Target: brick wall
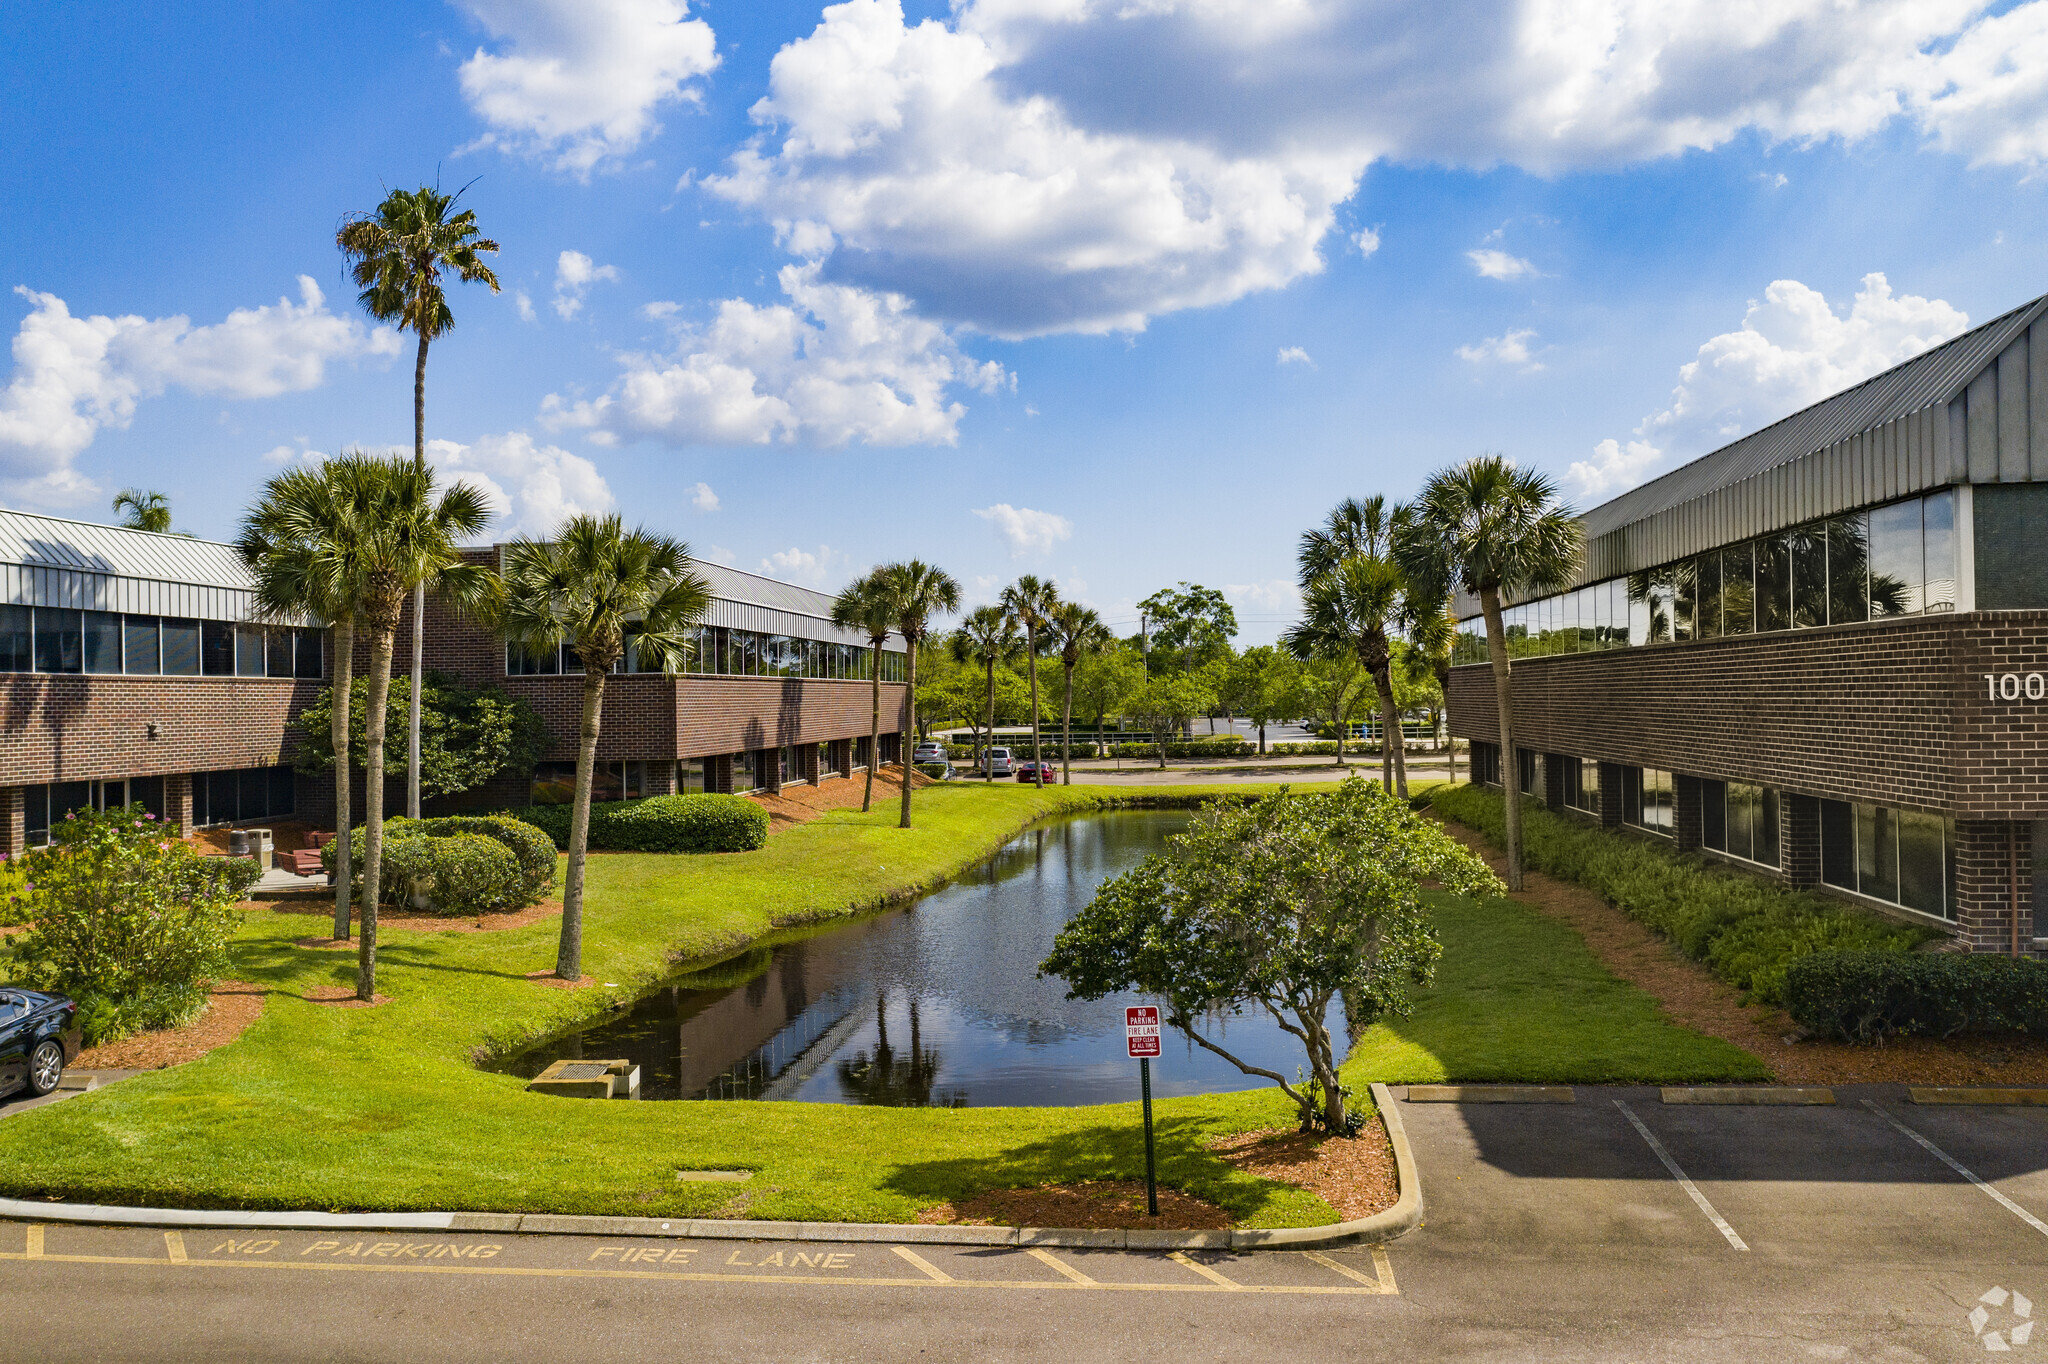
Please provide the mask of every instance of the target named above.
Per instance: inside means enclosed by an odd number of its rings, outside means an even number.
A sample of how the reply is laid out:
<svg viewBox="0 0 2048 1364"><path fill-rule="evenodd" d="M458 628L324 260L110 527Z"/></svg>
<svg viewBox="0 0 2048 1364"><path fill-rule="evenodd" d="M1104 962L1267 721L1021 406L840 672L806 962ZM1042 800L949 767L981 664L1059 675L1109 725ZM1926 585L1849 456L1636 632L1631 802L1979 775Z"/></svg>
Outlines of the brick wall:
<svg viewBox="0 0 2048 1364"><path fill-rule="evenodd" d="M274 765L289 760L299 741L294 719L325 684L314 680L216 677L148 677L0 673L0 786L35 785L53 781L97 780Z"/></svg>
<svg viewBox="0 0 2048 1364"><path fill-rule="evenodd" d="M1987 698L1984 675L2048 673L2048 612L2006 612L1951 616L1517 660L1513 669L1518 746L1715 778L1753 781L1791 791L1983 818L2031 818L2048 815L2048 697L2010 701ZM1452 669L1449 705L1452 733L1469 740L1498 741L1491 670L1476 666Z"/></svg>

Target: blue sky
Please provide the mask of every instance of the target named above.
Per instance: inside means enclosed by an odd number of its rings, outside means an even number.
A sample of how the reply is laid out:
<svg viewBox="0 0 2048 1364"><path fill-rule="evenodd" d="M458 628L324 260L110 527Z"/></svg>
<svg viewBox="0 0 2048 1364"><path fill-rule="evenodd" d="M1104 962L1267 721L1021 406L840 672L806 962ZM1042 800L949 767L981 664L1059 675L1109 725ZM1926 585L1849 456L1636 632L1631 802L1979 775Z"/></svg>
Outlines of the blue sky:
<svg viewBox="0 0 2048 1364"><path fill-rule="evenodd" d="M423 179L461 186L501 250L502 295L464 288L429 365L428 433L445 472L489 481L511 531L541 531L565 510L615 508L722 561L830 589L877 560L917 554L949 567L977 599L1021 571L1045 573L1122 625L1145 594L1182 578L1226 588L1258 643L1287 620L1294 537L1344 495L1410 492L1433 467L1491 449L1546 469L1583 507L2014 306L2045 289L2041 162L2048 153L2048 0L1985 7L1955 0L1784 1L1762 19L1723 7L1613 0L1558 14L1524 0L1422 5L1302 0L964 0L959 4L459 0L338 6L11 6L0 13L4 180L0 321L14 348L0 403L0 504L98 519L123 485L167 491L182 529L225 536L262 481L292 458L410 441L410 348L361 319L331 240L340 216Z"/></svg>

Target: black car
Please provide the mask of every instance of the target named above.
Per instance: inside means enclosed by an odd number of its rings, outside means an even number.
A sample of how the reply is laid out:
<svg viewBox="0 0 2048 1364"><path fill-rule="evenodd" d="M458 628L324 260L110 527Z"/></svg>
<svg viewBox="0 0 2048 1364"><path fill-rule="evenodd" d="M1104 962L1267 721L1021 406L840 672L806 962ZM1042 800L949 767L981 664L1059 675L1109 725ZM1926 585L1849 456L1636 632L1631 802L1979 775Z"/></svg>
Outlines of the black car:
<svg viewBox="0 0 2048 1364"><path fill-rule="evenodd" d="M76 1022L77 1004L64 996L0 985L0 1098L24 1089L38 1098L56 1090L66 1065L77 1055L80 1040Z"/></svg>

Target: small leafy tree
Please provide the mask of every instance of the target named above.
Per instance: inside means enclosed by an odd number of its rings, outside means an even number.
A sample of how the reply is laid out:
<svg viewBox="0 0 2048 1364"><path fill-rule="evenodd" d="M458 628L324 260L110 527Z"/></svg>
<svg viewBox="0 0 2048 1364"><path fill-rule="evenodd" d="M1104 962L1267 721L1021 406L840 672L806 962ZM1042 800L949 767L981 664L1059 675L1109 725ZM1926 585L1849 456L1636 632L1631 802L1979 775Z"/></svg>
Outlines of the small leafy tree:
<svg viewBox="0 0 2048 1364"><path fill-rule="evenodd" d="M242 920L238 904L261 872L254 860L205 858L139 805L99 812L83 811L55 825L52 844L20 858L35 925L15 942L13 963L23 978L76 999L88 1046L140 1031L182 1025L204 1008L211 980L228 970L227 944Z"/></svg>
<svg viewBox="0 0 2048 1364"><path fill-rule="evenodd" d="M1338 766L1346 766L1344 748L1349 729L1371 687L1371 677L1349 652L1340 652L1333 656L1312 657L1303 660L1298 682L1300 707L1316 719L1332 726L1336 737Z"/></svg>
<svg viewBox="0 0 2048 1364"><path fill-rule="evenodd" d="M1260 755L1266 752L1266 727L1274 720L1292 714L1296 710L1300 676L1300 664L1284 651L1272 646L1255 646L1245 650L1231 665L1226 677L1226 702L1258 728Z"/></svg>
<svg viewBox="0 0 2048 1364"><path fill-rule="evenodd" d="M1158 749L1159 767L1166 767L1167 744L1173 736L1196 715L1204 712L1213 702L1213 695L1194 680L1185 676L1160 675L1150 678L1126 704L1126 712L1142 717L1153 730Z"/></svg>
<svg viewBox="0 0 2048 1364"><path fill-rule="evenodd" d="M1220 590L1182 581L1176 587L1159 590L1138 604L1150 621L1150 639L1154 657L1167 667L1186 672L1228 652L1230 639L1238 633L1236 614Z"/></svg>
<svg viewBox="0 0 2048 1364"><path fill-rule="evenodd" d="M1286 791L1253 804L1213 803L1167 849L1103 885L1089 905L1062 929L1039 972L1068 982L1068 999L1093 1000L1132 991L1161 999L1168 1024L1246 1073L1269 1079L1297 1105L1304 1130L1317 1121L1333 1135L1349 1131L1339 1070L1343 1052L1327 1024L1333 1003L1344 999L1354 1020L1405 1015L1411 986L1428 983L1441 950L1421 898L1425 883L1464 895L1498 895L1503 887L1479 858L1385 790L1354 777L1333 792L1297 796ZM1213 1022L1260 1009L1303 1044L1312 1083L1301 1087L1275 1071L1250 1064L1226 1049Z"/></svg>
<svg viewBox="0 0 2048 1364"><path fill-rule="evenodd" d="M427 796L452 795L478 788L505 770L529 771L544 753L549 737L545 722L532 706L497 687L470 689L448 674L430 670L422 703L422 788ZM333 691L324 689L302 713L298 723L305 735L293 763L297 770L313 776L331 771L334 764L331 718ZM351 684L352 700L349 727L352 766L360 771L367 763L366 724L369 678L355 678ZM386 702L386 724L403 723L409 710L410 678L393 677Z"/></svg>
<svg viewBox="0 0 2048 1364"><path fill-rule="evenodd" d="M1074 673L1075 700L1085 714L1094 714L1096 733L1100 736L1108 716L1124 714L1127 701L1143 686L1146 676L1144 659L1135 646L1121 642L1112 642L1098 652L1083 654Z"/></svg>

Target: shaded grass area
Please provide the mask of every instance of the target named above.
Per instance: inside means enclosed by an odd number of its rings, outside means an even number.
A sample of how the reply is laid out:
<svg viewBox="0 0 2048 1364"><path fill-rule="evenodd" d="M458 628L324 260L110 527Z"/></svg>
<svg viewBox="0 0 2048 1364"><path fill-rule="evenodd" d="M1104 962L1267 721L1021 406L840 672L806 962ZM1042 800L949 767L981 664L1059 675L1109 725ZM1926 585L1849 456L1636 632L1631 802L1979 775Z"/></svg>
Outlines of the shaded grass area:
<svg viewBox="0 0 2048 1364"><path fill-rule="evenodd" d="M1479 901L1439 894L1429 897L1444 949L1434 986L1418 992L1409 1018L1374 1024L1358 1039L1344 1073L1356 1088L1372 1080L1394 1083L1510 1081L1564 1083L1671 1083L1716 1080L1768 1080L1771 1072L1763 1061L1731 1043L1691 1031L1668 1020L1650 994L1610 974L1575 930L1511 899Z"/></svg>
<svg viewBox="0 0 2048 1364"><path fill-rule="evenodd" d="M1024 826L1046 815L1126 804L1182 804L1247 788L981 788L961 782L919 792L916 830L896 830L894 809L836 811L778 834L758 852L709 856L601 855L591 858L584 967L601 985L576 992L544 987L523 977L553 964L556 920L497 933L392 932L382 945L379 988L391 1001L373 1009L338 1008L305 999L317 987L353 983L353 958L295 948L301 916L255 911L234 944L234 974L272 990L263 1016L238 1042L189 1065L150 1074L0 1122L0 1194L121 1204L351 1209L423 1208L872 1221L911 1220L919 1208L1005 1186L1143 1177L1138 1105L1026 1109L895 1109L783 1103L596 1103L527 1094L520 1078L477 1070L474 1061L586 1020L643 992L684 962L732 954L776 927L827 920L905 898L986 857ZM1204 1149L1207 1139L1289 1122L1285 1100L1260 1092L1159 1101L1160 1178L1257 1226L1314 1225L1336 1219L1316 1195L1234 1170ZM752 1169L744 1186L678 1182L678 1170Z"/></svg>

